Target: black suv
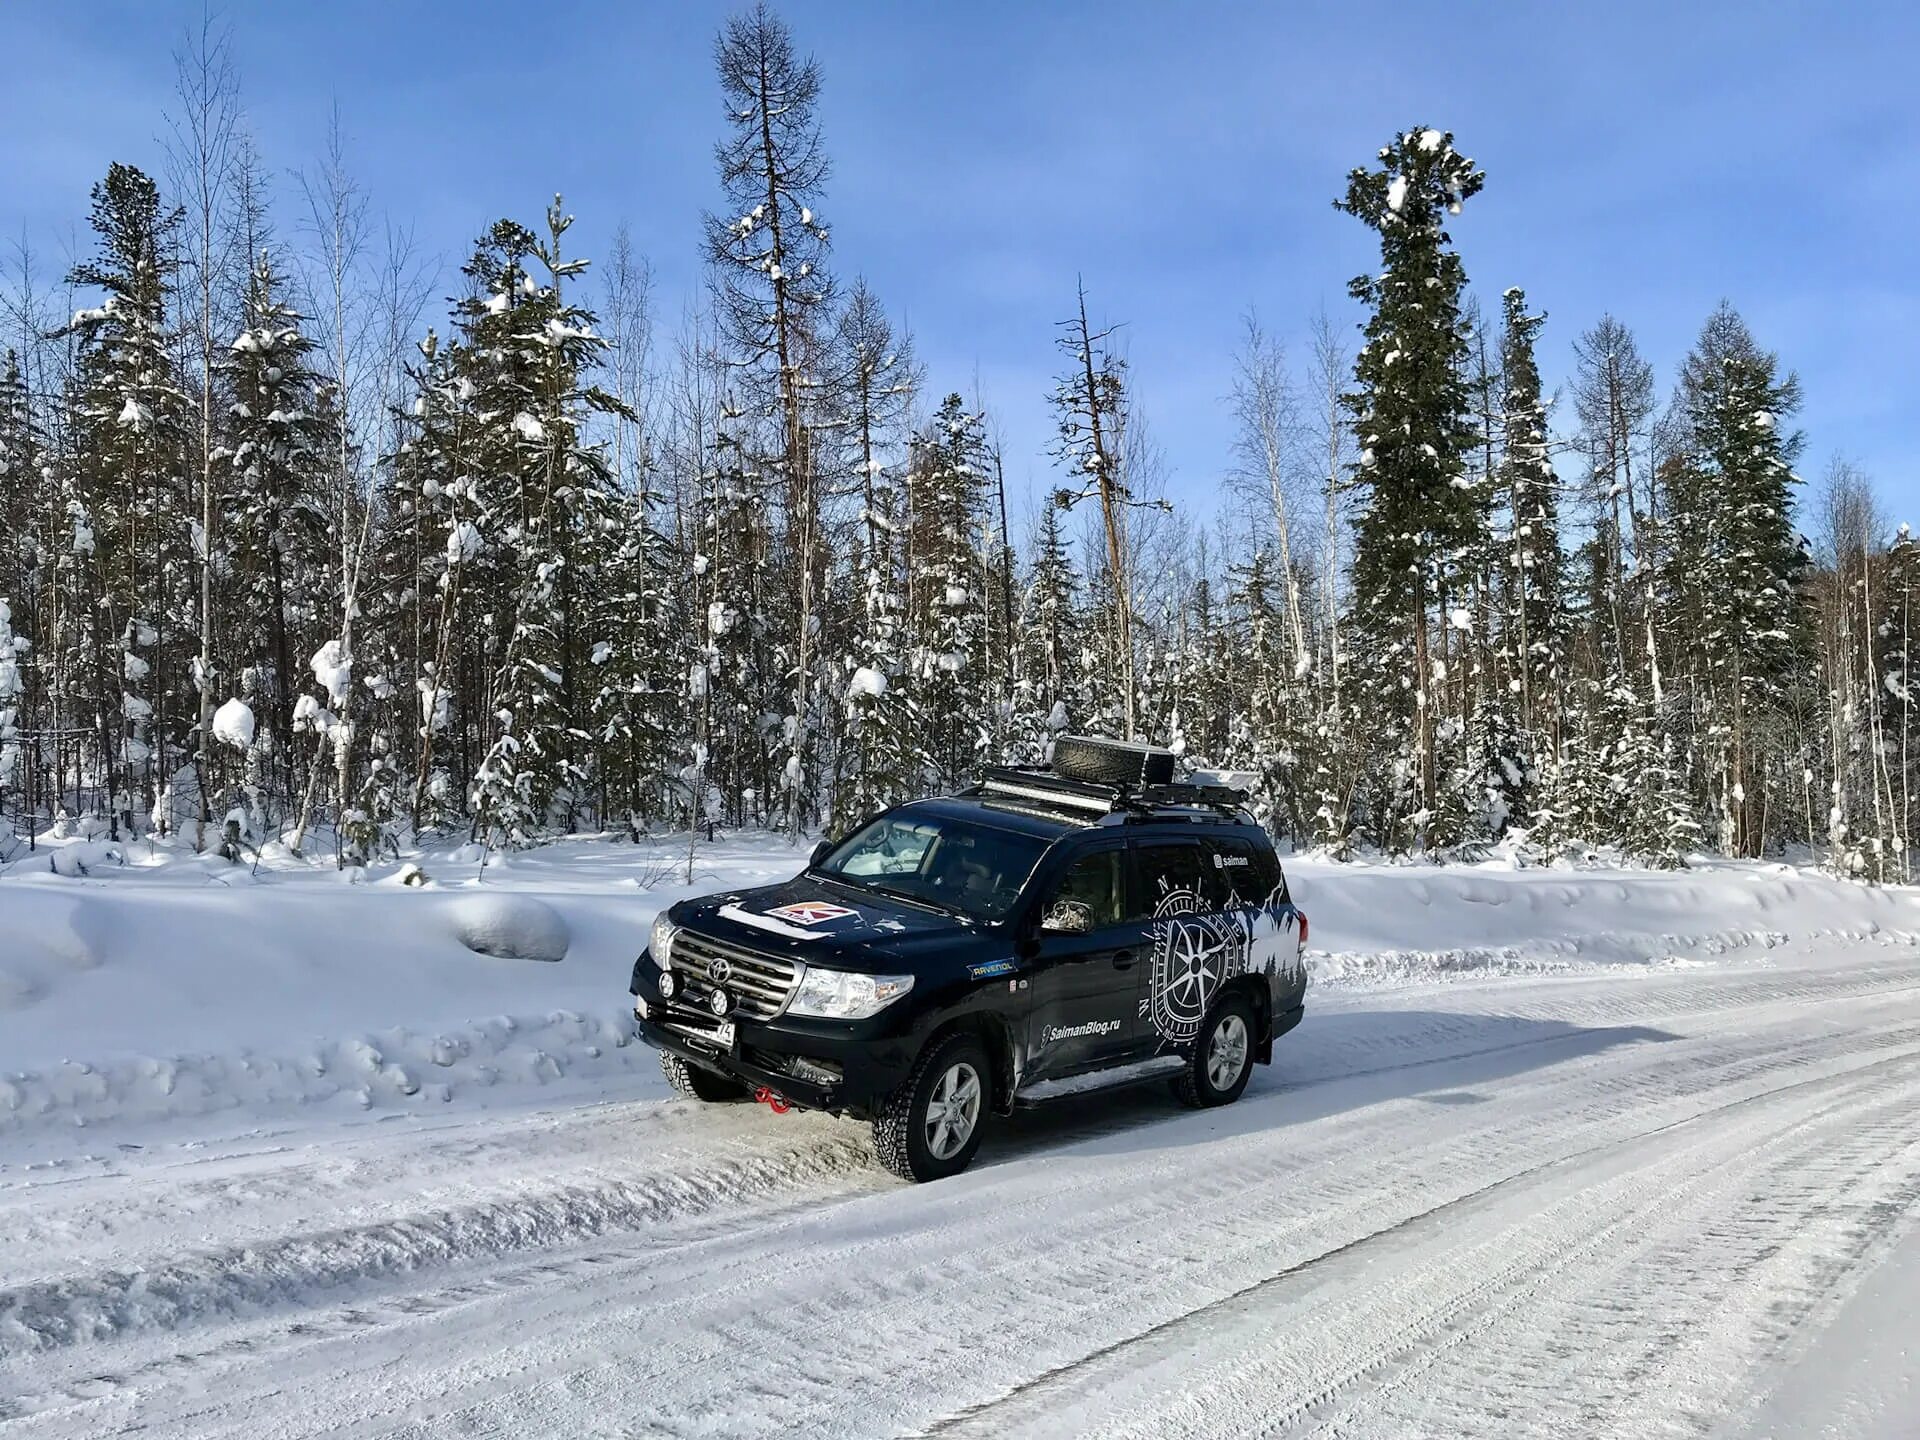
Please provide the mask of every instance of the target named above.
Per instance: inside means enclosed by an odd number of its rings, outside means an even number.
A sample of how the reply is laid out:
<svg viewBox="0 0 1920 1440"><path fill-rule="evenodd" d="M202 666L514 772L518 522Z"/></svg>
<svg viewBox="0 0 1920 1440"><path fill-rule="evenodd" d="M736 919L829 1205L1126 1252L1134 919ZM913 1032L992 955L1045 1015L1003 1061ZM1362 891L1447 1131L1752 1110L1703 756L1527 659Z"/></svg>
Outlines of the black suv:
<svg viewBox="0 0 1920 1440"><path fill-rule="evenodd" d="M1242 806L1243 793L1212 784L1171 784L1172 755L1154 748L1066 736L1048 768L998 768L962 795L907 803L875 817L842 841L821 841L804 872L783 884L680 902L661 914L631 976L637 1023L677 1092L705 1101L756 1099L872 1120L879 1159L904 1179L951 1176L973 1159L984 1115L1162 1075L1190 1106L1229 1104L1304 1011L1306 918L1292 903L1271 841Z"/></svg>

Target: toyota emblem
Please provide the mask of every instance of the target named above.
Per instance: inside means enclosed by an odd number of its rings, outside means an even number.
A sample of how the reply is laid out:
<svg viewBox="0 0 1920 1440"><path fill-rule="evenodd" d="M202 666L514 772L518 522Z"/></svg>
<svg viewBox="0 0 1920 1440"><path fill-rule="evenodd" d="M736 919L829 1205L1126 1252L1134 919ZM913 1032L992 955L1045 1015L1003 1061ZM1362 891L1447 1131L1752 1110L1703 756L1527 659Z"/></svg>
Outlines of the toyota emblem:
<svg viewBox="0 0 1920 1440"><path fill-rule="evenodd" d="M724 985L732 974L730 961L724 957L717 956L709 960L705 970L709 979L714 985Z"/></svg>

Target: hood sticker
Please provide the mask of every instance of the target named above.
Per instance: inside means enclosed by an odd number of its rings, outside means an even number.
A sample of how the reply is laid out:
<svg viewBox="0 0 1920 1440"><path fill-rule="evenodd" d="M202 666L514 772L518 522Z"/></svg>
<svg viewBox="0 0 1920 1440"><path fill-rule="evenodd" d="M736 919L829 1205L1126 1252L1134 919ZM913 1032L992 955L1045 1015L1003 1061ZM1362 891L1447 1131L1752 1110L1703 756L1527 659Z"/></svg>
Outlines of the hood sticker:
<svg viewBox="0 0 1920 1440"><path fill-rule="evenodd" d="M817 941L823 938L823 931L805 928L774 918L772 914L759 914L748 910L737 904L726 904L716 912L719 917L757 929L795 939Z"/></svg>
<svg viewBox="0 0 1920 1440"><path fill-rule="evenodd" d="M829 921L855 915L856 911L847 907L823 901L803 901L782 906L763 912L770 917L805 926L821 925Z"/></svg>

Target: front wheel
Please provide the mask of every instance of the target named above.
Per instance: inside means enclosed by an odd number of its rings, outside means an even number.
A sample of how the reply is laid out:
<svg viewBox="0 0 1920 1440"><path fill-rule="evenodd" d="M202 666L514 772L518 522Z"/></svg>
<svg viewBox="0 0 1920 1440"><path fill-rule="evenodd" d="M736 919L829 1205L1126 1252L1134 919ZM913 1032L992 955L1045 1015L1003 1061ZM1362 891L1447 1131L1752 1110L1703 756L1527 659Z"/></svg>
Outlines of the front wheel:
<svg viewBox="0 0 1920 1440"><path fill-rule="evenodd" d="M1198 1035L1187 1068L1172 1083L1176 1097L1189 1107L1204 1108L1228 1104L1240 1097L1250 1078L1253 1061L1253 1013L1246 998L1232 994L1221 1001L1208 1016Z"/></svg>
<svg viewBox="0 0 1920 1440"><path fill-rule="evenodd" d="M875 1155L887 1169L901 1178L917 1182L935 1180L957 1174L969 1166L981 1139L981 1123L988 1107L990 1066L984 1048L971 1036L956 1033L927 1049L906 1082L890 1099L873 1124Z"/></svg>
<svg viewBox="0 0 1920 1440"><path fill-rule="evenodd" d="M663 1074L671 1089L682 1098L709 1103L742 1101L748 1097L745 1085L691 1063L676 1055L662 1050L660 1057Z"/></svg>

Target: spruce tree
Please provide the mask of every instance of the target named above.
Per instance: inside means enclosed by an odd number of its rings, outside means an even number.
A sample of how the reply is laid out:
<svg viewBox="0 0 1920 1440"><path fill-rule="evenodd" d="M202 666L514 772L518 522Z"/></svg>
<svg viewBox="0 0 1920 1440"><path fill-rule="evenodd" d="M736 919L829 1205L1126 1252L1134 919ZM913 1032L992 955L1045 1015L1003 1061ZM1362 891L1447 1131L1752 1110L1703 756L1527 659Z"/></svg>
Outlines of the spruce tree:
<svg viewBox="0 0 1920 1440"><path fill-rule="evenodd" d="M689 670L687 693L694 709L695 737L689 782L697 791L696 817L746 823L761 818L771 759L762 722L771 693L767 643L770 621L760 593L771 548L771 527L758 474L738 436L741 414L728 402L702 480L697 512L695 611L699 650Z"/></svg>
<svg viewBox="0 0 1920 1440"><path fill-rule="evenodd" d="M91 224L97 239L96 256L73 267L71 282L103 293L99 304L78 310L67 330L80 344L71 426L77 500L84 511L90 574L84 598L92 707L105 769L103 777L113 832L136 829L136 807L147 808L164 824L169 752L185 740L168 733L178 718L195 714L199 697L168 665L185 647L169 609L190 593L190 530L180 472L186 437L187 404L177 373L167 313L175 267L173 239L180 212L163 207L156 183L136 168L115 163L92 193Z"/></svg>
<svg viewBox="0 0 1920 1440"><path fill-rule="evenodd" d="M1506 505L1508 533L1502 578L1504 594L1501 644L1506 663L1491 690L1490 706L1515 720L1504 737L1488 739L1490 786L1517 818L1524 817L1531 803L1528 789L1547 755L1557 755L1568 628L1562 593L1563 555L1559 539L1558 483L1549 454L1548 422L1534 346L1545 317L1528 313L1524 292L1516 287L1505 292L1501 364L1503 378L1501 488Z"/></svg>
<svg viewBox="0 0 1920 1440"><path fill-rule="evenodd" d="M1444 663L1430 653L1432 609L1460 587L1457 556L1473 549L1483 514L1466 476L1468 454L1475 442L1464 378L1467 336L1460 309L1466 276L1445 228L1445 218L1481 189L1485 174L1455 150L1450 133L1417 127L1398 136L1380 152L1378 169L1355 169L1338 207L1362 220L1380 238L1381 271L1354 279L1349 292L1370 311L1355 368L1356 388L1347 398L1362 450L1355 482L1365 501L1354 536L1353 586L1356 617L1378 656L1371 700L1389 748L1375 768L1407 782L1382 792L1372 823L1377 841L1394 846L1429 844L1429 824L1439 803L1436 746L1438 690L1447 680Z"/></svg>
<svg viewBox="0 0 1920 1440"><path fill-rule="evenodd" d="M604 452L581 433L588 411L615 412L620 403L583 379L603 347L590 312L566 298L564 283L582 272L586 262L562 255L563 238L573 221L555 197L542 238L509 220L494 225L468 268L487 293L464 305L463 340L485 435L483 513L510 566L509 599L488 699L494 722L492 739L473 780L476 827L512 845L532 844L552 823L572 830L589 789L588 759L579 744L589 700L580 662L599 638L586 633L583 598L593 541L605 542L611 474Z"/></svg>
<svg viewBox="0 0 1920 1440"><path fill-rule="evenodd" d="M1755 741L1755 730L1789 705L1792 688L1808 672L1809 638L1800 588L1808 560L1792 522L1794 459L1802 439L1785 424L1800 402L1797 378L1780 375L1776 357L1761 350L1737 314L1724 304L1710 319L1682 374L1681 394L1687 445L1669 483L1671 564L1682 607L1677 643L1696 682L1698 706L1713 764L1710 782L1720 816L1719 844L1727 854L1758 855L1766 841L1761 827L1763 762Z"/></svg>
<svg viewBox="0 0 1920 1440"><path fill-rule="evenodd" d="M1557 481L1549 455L1548 423L1534 347L1544 316L1528 314L1524 292L1514 287L1504 295L1505 327L1501 356L1505 382L1503 487L1511 516L1507 582L1511 595L1513 677L1520 681L1520 717L1528 732L1543 733L1543 744L1553 745L1552 727L1560 709L1558 691L1565 659L1566 623L1562 597Z"/></svg>
<svg viewBox="0 0 1920 1440"><path fill-rule="evenodd" d="M262 252L250 272L243 327L230 344L220 369L230 400L223 446L218 449L230 575L223 577L232 611L230 642L245 699L265 722L266 751L280 766L290 764L292 705L298 664L319 641L321 596L331 552L325 491L325 448L331 436L318 396L323 382L309 364L314 345L301 328L302 317L287 303L270 256Z"/></svg>
<svg viewBox="0 0 1920 1440"><path fill-rule="evenodd" d="M899 478L889 460L897 444L896 432L917 382L910 337L897 338L871 289L862 281L855 283L838 325L838 378L846 403L848 460L859 487L858 543L848 570L854 589L849 643L844 659L845 749L832 821L836 833L843 833L863 817L915 794L919 785L916 751L918 719L904 653L905 606Z"/></svg>
<svg viewBox="0 0 1920 1440"><path fill-rule="evenodd" d="M1019 763L1043 763L1050 756L1053 739L1084 720L1087 705L1079 685L1078 657L1083 648L1079 603L1080 581L1060 525L1061 510L1055 503L1044 502L1035 524L1031 546L1032 558L1022 600L1019 634L1022 647L1012 729L1013 758Z"/></svg>
<svg viewBox="0 0 1920 1440"><path fill-rule="evenodd" d="M921 718L922 753L935 784L950 787L961 782L986 755L982 729L988 698L983 684L985 632L979 541L987 528L984 515L986 472L981 416L969 412L959 394L949 394L922 434L909 475L909 608L916 707Z"/></svg>

